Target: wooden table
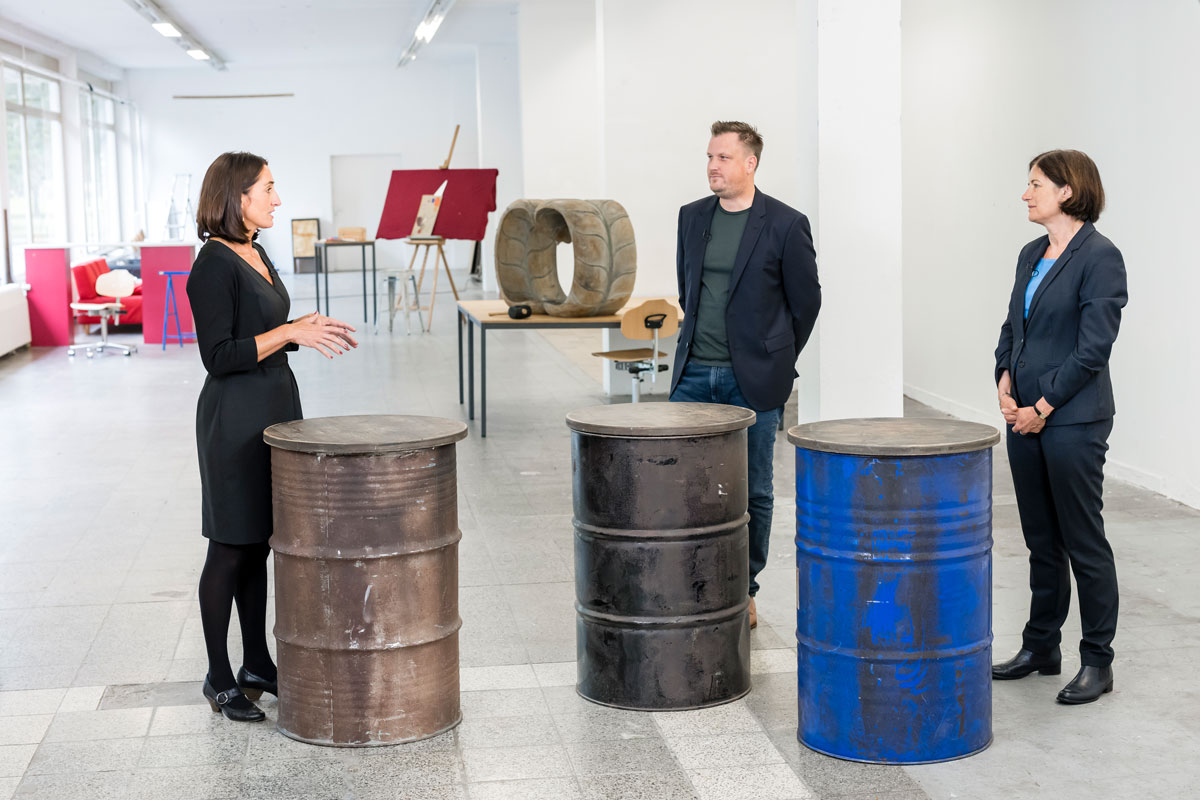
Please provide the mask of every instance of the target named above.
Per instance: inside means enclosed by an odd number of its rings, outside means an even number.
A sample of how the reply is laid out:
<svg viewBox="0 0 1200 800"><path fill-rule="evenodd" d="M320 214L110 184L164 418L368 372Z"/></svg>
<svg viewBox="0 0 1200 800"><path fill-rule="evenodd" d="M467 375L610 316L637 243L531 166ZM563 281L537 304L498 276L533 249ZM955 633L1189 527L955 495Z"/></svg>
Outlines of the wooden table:
<svg viewBox="0 0 1200 800"><path fill-rule="evenodd" d="M560 317L538 314L517 321L507 316L508 304L502 300L458 301L458 339L459 395L460 405L464 403L463 352L463 328L467 329L467 393L468 419L475 420L474 363L474 330L478 327L480 335L480 436L486 438L486 336L488 330L581 329L619 329L624 312L652 298L630 298L623 309L612 315L588 317ZM676 305L675 298L664 298Z"/></svg>

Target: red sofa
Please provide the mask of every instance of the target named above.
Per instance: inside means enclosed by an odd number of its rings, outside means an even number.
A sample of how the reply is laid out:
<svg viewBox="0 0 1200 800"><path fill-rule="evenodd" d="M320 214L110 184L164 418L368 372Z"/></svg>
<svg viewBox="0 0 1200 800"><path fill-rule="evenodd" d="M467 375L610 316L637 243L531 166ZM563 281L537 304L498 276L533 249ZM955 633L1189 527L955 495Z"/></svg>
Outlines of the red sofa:
<svg viewBox="0 0 1200 800"><path fill-rule="evenodd" d="M95 286L97 278L104 273L110 271L105 258L100 258L73 266L72 270L78 303L106 303L117 302L116 298L97 295ZM125 312L119 316L119 325L142 325L142 306L143 300L140 282L133 295L120 299L120 303ZM100 317L80 314L76 318L79 323L87 325L100 323Z"/></svg>

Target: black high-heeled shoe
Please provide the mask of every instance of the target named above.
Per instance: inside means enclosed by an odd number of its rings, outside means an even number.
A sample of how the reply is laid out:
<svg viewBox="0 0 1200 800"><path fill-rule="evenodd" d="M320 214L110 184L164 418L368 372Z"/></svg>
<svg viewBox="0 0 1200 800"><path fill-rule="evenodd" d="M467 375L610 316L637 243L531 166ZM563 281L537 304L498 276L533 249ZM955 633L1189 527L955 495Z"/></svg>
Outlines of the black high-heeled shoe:
<svg viewBox="0 0 1200 800"><path fill-rule="evenodd" d="M242 666L237 674L236 683L249 700L258 700L264 692L274 695L278 698L277 680L269 680L252 673Z"/></svg>
<svg viewBox="0 0 1200 800"><path fill-rule="evenodd" d="M216 693L207 675L202 686L202 691L209 703L214 713L219 712L232 721L254 722L264 720L266 715L244 695L238 687Z"/></svg>

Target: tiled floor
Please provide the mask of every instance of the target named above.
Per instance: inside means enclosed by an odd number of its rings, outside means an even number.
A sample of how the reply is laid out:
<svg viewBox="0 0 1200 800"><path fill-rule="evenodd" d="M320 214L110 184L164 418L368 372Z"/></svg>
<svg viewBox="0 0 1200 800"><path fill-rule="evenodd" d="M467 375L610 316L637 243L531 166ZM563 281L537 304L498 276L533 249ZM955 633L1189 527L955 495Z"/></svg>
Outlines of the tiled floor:
<svg viewBox="0 0 1200 800"><path fill-rule="evenodd" d="M281 737L270 723L239 726L211 713L198 692L206 665L194 591L206 544L199 534L199 491L193 429L194 402L204 376L193 346L70 361L61 350L24 351L0 362L0 797L87 798L523 798L719 798L849 798L1194 797L1200 776L1200 693L1190 668L1200 655L1200 513L1142 490L1110 481L1106 514L1121 577L1122 609L1114 694L1089 707L1057 707L1053 696L1078 665L1078 655L1067 647L1063 678L1038 677L994 685L994 744L984 753L957 762L908 768L858 765L818 755L797 744L792 523L792 456L782 436L776 447L777 515L753 643L754 690L744 700L706 711L654 714L616 711L583 701L574 693L574 629L569 441L562 417L571 409L602 402L595 369L535 332L491 336L488 438L473 434L460 444L462 726L418 744L365 751L318 748ZM360 350L329 363L309 351L292 356L307 416L387 412L461 417L455 374L456 342L451 305L445 303L430 336L364 332ZM1003 451L997 451L995 499L994 630L998 657L1016 649L1027 600L1025 557ZM353 322L360 309L352 276L333 276L346 292L333 311ZM299 312L311 303L310 282L300 280L293 295ZM1078 619L1072 615L1065 638L1078 637Z"/></svg>

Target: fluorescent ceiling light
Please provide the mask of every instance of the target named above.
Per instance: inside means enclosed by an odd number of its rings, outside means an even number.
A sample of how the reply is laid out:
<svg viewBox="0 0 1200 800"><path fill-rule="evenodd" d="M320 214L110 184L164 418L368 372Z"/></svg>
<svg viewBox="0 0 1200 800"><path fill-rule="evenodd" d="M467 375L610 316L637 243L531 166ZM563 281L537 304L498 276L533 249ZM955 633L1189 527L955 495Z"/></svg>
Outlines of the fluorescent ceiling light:
<svg viewBox="0 0 1200 800"><path fill-rule="evenodd" d="M431 42L450 9L454 4L455 0L431 0L421 21L416 28L407 47L401 56L398 67L415 60L417 51L423 46Z"/></svg>
<svg viewBox="0 0 1200 800"><path fill-rule="evenodd" d="M171 39L177 46L193 59L206 62L215 69L222 71L227 69L225 63L203 42L186 27L167 14L159 4L159 0L124 0L128 4L160 34Z"/></svg>

